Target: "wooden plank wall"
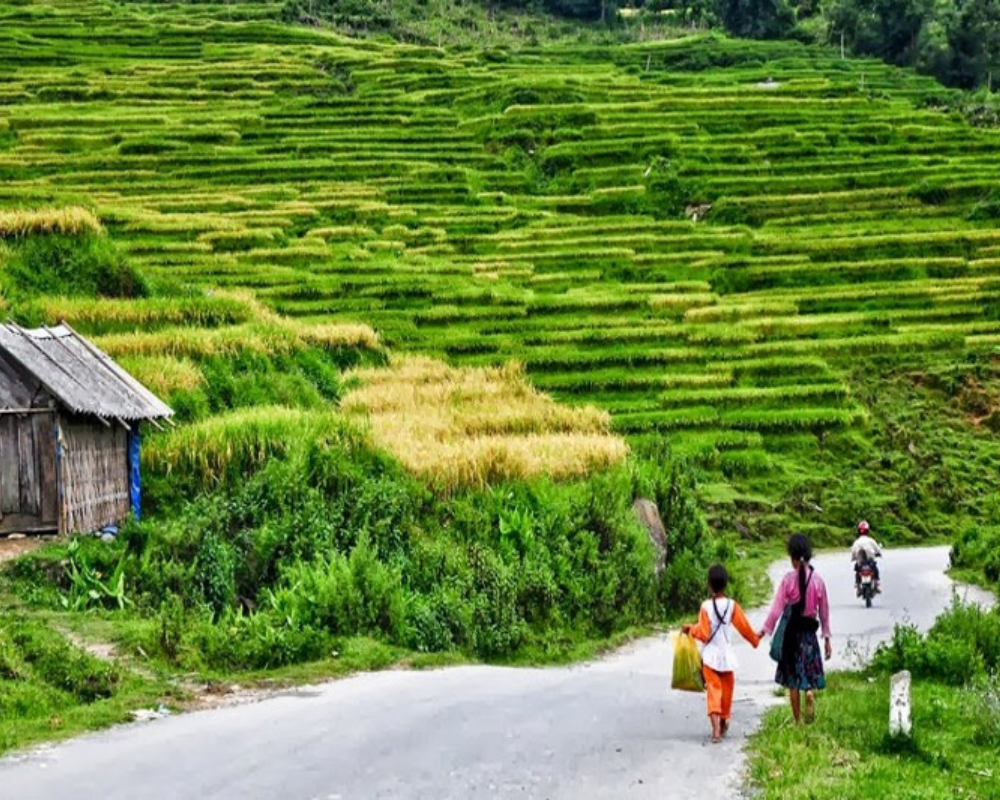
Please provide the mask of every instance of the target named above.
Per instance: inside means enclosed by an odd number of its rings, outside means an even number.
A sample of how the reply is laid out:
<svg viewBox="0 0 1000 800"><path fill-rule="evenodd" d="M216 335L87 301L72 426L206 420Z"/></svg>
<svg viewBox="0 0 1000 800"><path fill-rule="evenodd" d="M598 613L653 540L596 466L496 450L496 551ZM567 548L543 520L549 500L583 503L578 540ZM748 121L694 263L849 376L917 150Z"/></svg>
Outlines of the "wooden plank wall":
<svg viewBox="0 0 1000 800"><path fill-rule="evenodd" d="M83 533L95 531L107 525L120 523L129 515L130 499L127 468L127 432L119 425L107 428L95 422L79 422L62 415L60 422L62 501L60 528L63 533L78 532Z"/></svg>
<svg viewBox="0 0 1000 800"><path fill-rule="evenodd" d="M17 416L11 415L0 415L0 514L5 516L20 513L20 491L19 487L20 465L18 426Z"/></svg>
<svg viewBox="0 0 1000 800"><path fill-rule="evenodd" d="M39 480L41 495L41 519L44 527L56 529L59 521L59 495L56 450L56 414L35 414L30 417L33 427L34 439L38 460Z"/></svg>
<svg viewBox="0 0 1000 800"><path fill-rule="evenodd" d="M55 413L33 413L29 414L0 414L0 533L52 530L58 527L58 493L56 477Z"/></svg>

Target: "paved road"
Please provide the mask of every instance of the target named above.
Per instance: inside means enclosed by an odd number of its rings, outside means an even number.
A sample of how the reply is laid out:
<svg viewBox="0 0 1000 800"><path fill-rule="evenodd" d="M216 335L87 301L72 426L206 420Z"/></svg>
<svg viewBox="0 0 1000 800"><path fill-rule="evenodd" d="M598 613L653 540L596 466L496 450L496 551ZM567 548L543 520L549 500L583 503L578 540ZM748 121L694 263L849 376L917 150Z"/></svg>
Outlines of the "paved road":
<svg viewBox="0 0 1000 800"><path fill-rule="evenodd" d="M670 644L660 638L645 641L598 662L569 668L535 669L463 667L431 672L390 672L363 675L248 705L127 726L0 761L0 796L14 800L314 800L366 800L370 798L543 798L556 799L725 798L736 796L741 767L740 743L773 698L773 666L764 649L741 648L733 737L718 747L708 744L702 696L669 691ZM883 561L885 592L870 611L853 597L850 567L844 554L818 556L816 563L830 590L836 651L833 667L847 665L851 648L866 649L890 633L895 622L906 620L926 627L950 600L953 584L942 574L948 562L947 548L890 551ZM983 592L961 590L972 599L987 601ZM750 615L756 625L764 617L761 611Z"/></svg>

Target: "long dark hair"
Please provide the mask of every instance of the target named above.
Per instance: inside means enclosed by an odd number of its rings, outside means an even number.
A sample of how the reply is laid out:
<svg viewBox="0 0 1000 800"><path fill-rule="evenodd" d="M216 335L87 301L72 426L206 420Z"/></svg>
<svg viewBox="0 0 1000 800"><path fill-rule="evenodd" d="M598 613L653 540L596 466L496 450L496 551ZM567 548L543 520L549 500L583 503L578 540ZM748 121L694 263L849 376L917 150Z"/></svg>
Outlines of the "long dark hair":
<svg viewBox="0 0 1000 800"><path fill-rule="evenodd" d="M798 561L798 582L800 593L800 602L804 604L808 565L812 557L812 547L808 538L802 534L794 534L788 538L787 551L790 557Z"/></svg>

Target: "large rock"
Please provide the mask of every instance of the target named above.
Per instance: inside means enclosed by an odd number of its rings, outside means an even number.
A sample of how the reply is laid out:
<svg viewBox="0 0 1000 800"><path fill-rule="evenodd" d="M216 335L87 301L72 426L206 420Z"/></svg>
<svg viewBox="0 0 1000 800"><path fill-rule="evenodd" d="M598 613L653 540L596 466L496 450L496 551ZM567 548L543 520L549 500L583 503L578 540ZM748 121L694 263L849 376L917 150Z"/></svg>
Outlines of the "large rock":
<svg viewBox="0 0 1000 800"><path fill-rule="evenodd" d="M667 548L667 534L657 507L653 501L639 497L634 502L632 507L637 519L647 532L656 554L655 569L657 577L661 576L665 568Z"/></svg>

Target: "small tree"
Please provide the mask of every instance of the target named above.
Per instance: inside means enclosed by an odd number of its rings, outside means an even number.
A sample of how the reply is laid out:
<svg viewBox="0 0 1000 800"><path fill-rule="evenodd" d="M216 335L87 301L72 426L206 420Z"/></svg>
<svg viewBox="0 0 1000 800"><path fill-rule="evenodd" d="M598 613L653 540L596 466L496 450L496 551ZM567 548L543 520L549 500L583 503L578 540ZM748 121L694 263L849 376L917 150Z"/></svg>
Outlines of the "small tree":
<svg viewBox="0 0 1000 800"><path fill-rule="evenodd" d="M1000 5L994 0L957 0L954 13L950 17L946 32L950 53L950 61L947 74L941 77L947 83L967 88L983 86L992 91L994 74L1000 64Z"/></svg>
<svg viewBox="0 0 1000 800"><path fill-rule="evenodd" d="M680 175L674 162L659 155L653 161L646 173L645 181L646 206L649 213L657 218L681 216L688 204L699 201L700 184L690 178L685 178Z"/></svg>
<svg viewBox="0 0 1000 800"><path fill-rule="evenodd" d="M735 36L763 39L781 38L790 32L795 22L794 13L786 0L718 0L718 16L722 21L727 32Z"/></svg>
<svg viewBox="0 0 1000 800"><path fill-rule="evenodd" d="M545 0L545 7L553 13L568 17L594 21L599 20L605 22L610 22L616 17L618 4L617 0Z"/></svg>

